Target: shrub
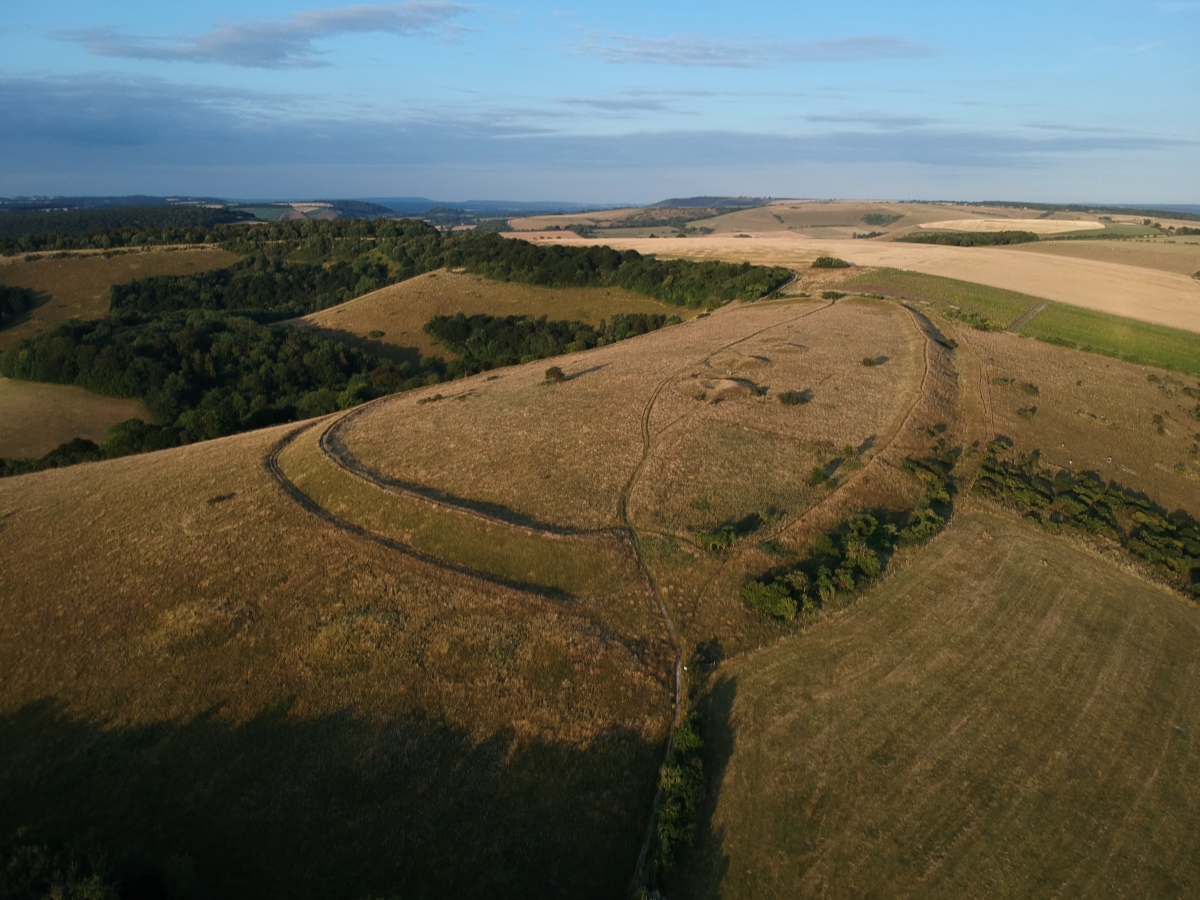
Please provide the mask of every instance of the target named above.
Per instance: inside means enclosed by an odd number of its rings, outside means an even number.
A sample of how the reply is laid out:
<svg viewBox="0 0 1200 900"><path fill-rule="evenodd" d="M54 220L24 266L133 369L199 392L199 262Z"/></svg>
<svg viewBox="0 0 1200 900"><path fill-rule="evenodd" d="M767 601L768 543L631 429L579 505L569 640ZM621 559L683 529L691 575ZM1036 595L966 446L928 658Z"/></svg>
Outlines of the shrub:
<svg viewBox="0 0 1200 900"><path fill-rule="evenodd" d="M780 403L786 406L792 406L805 404L809 402L811 398L807 391L785 391L778 394Z"/></svg>
<svg viewBox="0 0 1200 900"><path fill-rule="evenodd" d="M379 339L385 336L384 330L374 329L368 332L368 338L373 339Z"/></svg>
<svg viewBox="0 0 1200 900"><path fill-rule="evenodd" d="M703 741L699 730L697 717L694 713L682 721L674 737L671 754L660 770L659 785L663 799L656 816L654 848L650 859L649 880L659 886L673 874L682 853L692 845L705 792L705 781L703 765Z"/></svg>
<svg viewBox="0 0 1200 900"><path fill-rule="evenodd" d="M846 296L845 293L832 290L826 290L821 293L821 298L829 300L836 300Z"/></svg>
<svg viewBox="0 0 1200 900"><path fill-rule="evenodd" d="M560 383L565 381L566 377L562 369L556 366L551 366L545 372L545 381L548 383Z"/></svg>
<svg viewBox="0 0 1200 900"><path fill-rule="evenodd" d="M877 359L873 357L864 357L862 360L862 365L866 367L874 367L878 365Z"/></svg>
<svg viewBox="0 0 1200 900"><path fill-rule="evenodd" d="M852 265L848 262L839 258L830 256L820 256L814 260L811 267L821 269L849 268Z"/></svg>
<svg viewBox="0 0 1200 900"><path fill-rule="evenodd" d="M811 469L808 481L811 486L817 486L827 482L829 477L824 468L820 466L815 466Z"/></svg>
<svg viewBox="0 0 1200 900"><path fill-rule="evenodd" d="M743 597L749 606L775 618L790 621L796 616L797 605L786 585L778 582L766 584L756 580L750 580L744 584L742 591Z"/></svg>

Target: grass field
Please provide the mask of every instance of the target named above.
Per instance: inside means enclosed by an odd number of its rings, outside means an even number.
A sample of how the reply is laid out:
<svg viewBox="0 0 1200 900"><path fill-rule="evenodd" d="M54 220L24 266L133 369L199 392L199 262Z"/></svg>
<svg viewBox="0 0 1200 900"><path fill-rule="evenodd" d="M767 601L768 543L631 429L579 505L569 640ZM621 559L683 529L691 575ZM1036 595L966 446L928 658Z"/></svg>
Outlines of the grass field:
<svg viewBox="0 0 1200 900"><path fill-rule="evenodd" d="M961 514L945 535L842 615L721 669L707 718L718 795L693 877L677 895L694 897L1027 896L1191 896L1200 890L1200 835L1193 826L1200 813L1200 692L1200 611L1171 594L1038 529L983 509Z"/></svg>
<svg viewBox="0 0 1200 900"><path fill-rule="evenodd" d="M150 413L141 401L100 396L78 387L17 381L0 377L0 445L0 458L39 457L63 443L78 437L100 442L110 426L130 418L150 419Z"/></svg>
<svg viewBox="0 0 1200 900"><path fill-rule="evenodd" d="M102 317L108 311L108 289L113 284L159 275L186 275L228 266L238 258L234 253L214 248L173 248L121 253L108 257L92 254L72 254L62 258L39 257L28 262L16 259L0 265L0 283L32 289L46 296L46 301L31 311L21 320L0 332L0 349L15 341L70 318L89 319Z"/></svg>
<svg viewBox="0 0 1200 900"><path fill-rule="evenodd" d="M594 325L618 313L658 313L672 315L690 315L688 310L670 306L618 288L578 288L558 289L493 281L475 275L439 269L288 323L298 327L313 330L379 354L408 359L418 355L450 356L447 350L434 342L422 328L435 315L469 314L524 315L584 321Z"/></svg>
<svg viewBox="0 0 1200 900"><path fill-rule="evenodd" d="M1137 362L1192 375L1200 375L1200 334L1137 321L1090 310L1055 303L1048 306L1019 330L1023 335L1133 362Z"/></svg>
<svg viewBox="0 0 1200 900"><path fill-rule="evenodd" d="M1036 297L964 281L902 270L884 268L854 276L843 282L844 289L867 293L874 293L914 303L943 317L958 318L964 315L977 317L996 330L1003 329L1044 302Z"/></svg>

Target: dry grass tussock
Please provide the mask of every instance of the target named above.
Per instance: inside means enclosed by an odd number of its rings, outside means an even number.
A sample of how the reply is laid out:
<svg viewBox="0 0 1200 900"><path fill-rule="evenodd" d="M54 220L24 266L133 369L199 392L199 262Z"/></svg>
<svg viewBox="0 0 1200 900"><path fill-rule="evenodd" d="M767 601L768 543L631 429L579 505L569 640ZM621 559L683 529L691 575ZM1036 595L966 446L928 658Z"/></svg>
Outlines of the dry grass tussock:
<svg viewBox="0 0 1200 900"><path fill-rule="evenodd" d="M861 896L879 890L902 896L962 896L986 886L990 896L1066 895L1184 896L1200 890L1200 840L1193 824L1200 813L1200 759L1192 748L1200 701L1192 686L1200 673L1200 615L1177 597L1072 544L994 512L961 512L945 534L846 612L723 669L709 708L716 804L684 895L699 897Z"/></svg>
<svg viewBox="0 0 1200 900"><path fill-rule="evenodd" d="M100 442L110 426L130 418L150 419L150 413L141 401L100 396L78 387L17 381L0 377L0 422L4 423L0 431L0 458L38 457L67 441L80 437Z"/></svg>
<svg viewBox="0 0 1200 900"><path fill-rule="evenodd" d="M484 313L497 316L520 315L584 321L594 325L618 313L650 313L688 315L690 311L666 305L619 288L551 288L493 281L463 272L439 270L392 285L345 303L289 322L296 327L309 329L384 355L450 356L449 352L426 334L422 328L433 316Z"/></svg>
<svg viewBox="0 0 1200 900"><path fill-rule="evenodd" d="M46 301L28 313L22 320L0 332L0 348L43 329L72 318L93 319L102 317L108 310L108 290L111 285L159 275L187 275L228 266L238 259L237 255L222 249L203 247L199 248L154 248L141 251L117 253L109 257L92 253L71 254L61 258L39 257L30 261L16 260L0 267L0 284L28 288L48 296Z"/></svg>

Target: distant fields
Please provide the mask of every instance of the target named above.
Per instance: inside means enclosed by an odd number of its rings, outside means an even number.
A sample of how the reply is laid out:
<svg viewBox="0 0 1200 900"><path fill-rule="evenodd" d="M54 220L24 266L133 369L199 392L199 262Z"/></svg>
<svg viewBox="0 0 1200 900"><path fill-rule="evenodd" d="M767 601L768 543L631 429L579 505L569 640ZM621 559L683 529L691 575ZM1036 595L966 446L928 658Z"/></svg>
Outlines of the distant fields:
<svg viewBox="0 0 1200 900"><path fill-rule="evenodd" d="M983 509L960 514L943 537L845 613L723 669L710 713L717 806L684 897L913 896L1188 896L1200 891L1200 758L1194 746L1200 738L1200 611L1177 597L1036 528Z"/></svg>
<svg viewBox="0 0 1200 900"><path fill-rule="evenodd" d="M150 413L141 401L106 397L72 386L16 381L0 377L0 458L39 457L63 443L78 437L100 442L110 426L130 418L150 419Z"/></svg>

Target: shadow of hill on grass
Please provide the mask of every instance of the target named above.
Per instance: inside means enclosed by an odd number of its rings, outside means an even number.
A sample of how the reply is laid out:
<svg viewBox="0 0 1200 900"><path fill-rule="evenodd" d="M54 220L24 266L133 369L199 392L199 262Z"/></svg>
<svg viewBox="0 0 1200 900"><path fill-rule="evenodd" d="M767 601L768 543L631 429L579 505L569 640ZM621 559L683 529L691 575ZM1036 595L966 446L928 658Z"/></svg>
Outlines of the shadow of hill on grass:
<svg viewBox="0 0 1200 900"><path fill-rule="evenodd" d="M189 721L127 725L77 719L56 700L45 699L0 717L0 832L26 825L74 845L99 849L126 897L270 897L321 898L482 896L613 897L622 894L633 864L661 750L630 730L613 727L585 746L543 740L519 741L507 730L477 742L460 729L416 716L375 723L347 712L307 719L289 713L287 701L242 723L231 722L216 708Z"/></svg>

